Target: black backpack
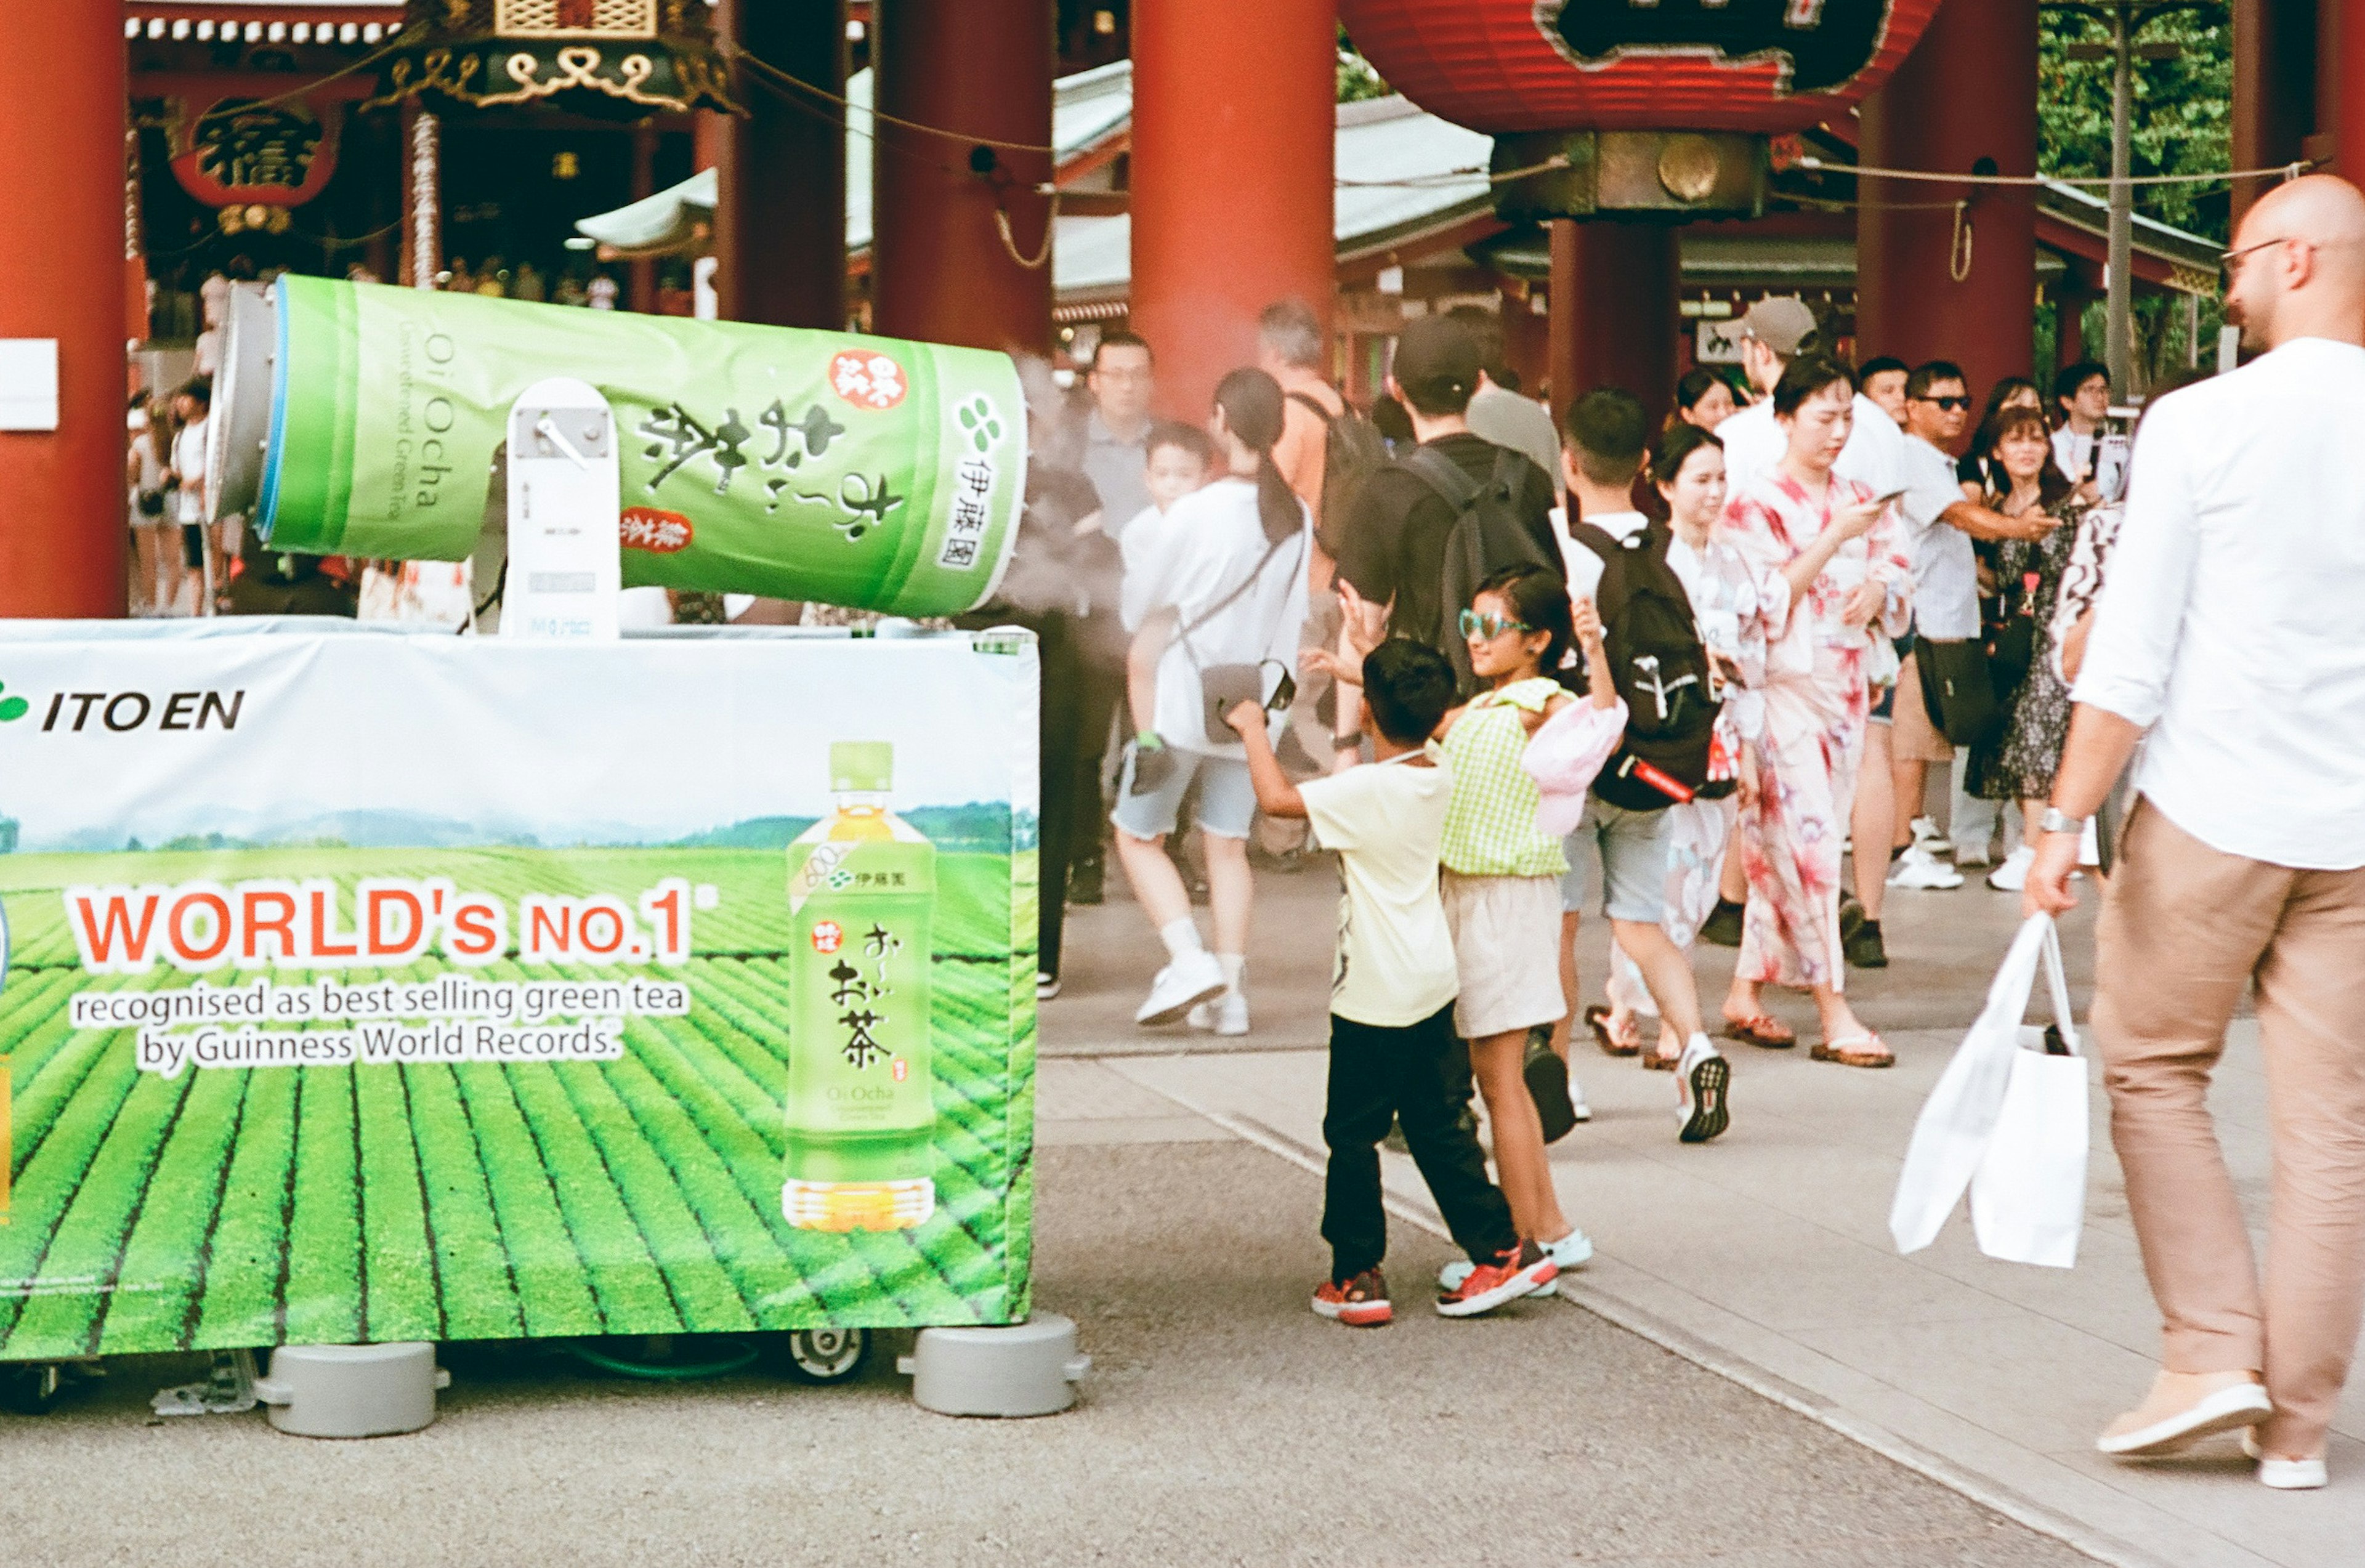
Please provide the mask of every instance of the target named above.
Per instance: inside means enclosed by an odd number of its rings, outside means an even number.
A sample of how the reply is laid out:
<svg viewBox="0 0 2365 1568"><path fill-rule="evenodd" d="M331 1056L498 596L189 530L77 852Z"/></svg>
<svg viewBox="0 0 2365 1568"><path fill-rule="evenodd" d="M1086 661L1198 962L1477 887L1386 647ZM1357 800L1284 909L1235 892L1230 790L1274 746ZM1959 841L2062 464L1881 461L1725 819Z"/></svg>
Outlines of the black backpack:
<svg viewBox="0 0 2365 1568"><path fill-rule="evenodd" d="M1290 392L1287 397L1312 411L1323 423L1326 432L1324 477L1319 513L1315 519L1317 541L1336 560L1345 529L1366 479L1390 461L1386 442L1371 421L1350 406L1335 416L1318 400L1305 392Z"/></svg>
<svg viewBox="0 0 2365 1568"><path fill-rule="evenodd" d="M1602 768L1593 792L1608 804L1633 811L1654 811L1696 796L1732 793L1732 780L1708 784L1710 742L1721 703L1710 695L1709 664L1687 592L1667 560L1669 530L1655 522L1620 541L1593 524L1577 522L1571 529L1572 537L1601 558L1604 569L1595 595L1614 687L1630 710L1629 723L1620 747Z"/></svg>
<svg viewBox="0 0 2365 1568"><path fill-rule="evenodd" d="M1495 572L1512 566L1537 566L1561 577L1564 564L1545 554L1517 508L1522 470L1533 466L1522 454L1506 448L1498 449L1491 474L1482 485L1449 455L1420 446L1401 462L1452 506L1456 515L1443 552L1437 624L1423 634L1409 628L1407 632L1441 651L1453 666L1461 689L1467 692L1474 684L1466 641L1457 633L1457 611L1470 604L1480 584Z"/></svg>

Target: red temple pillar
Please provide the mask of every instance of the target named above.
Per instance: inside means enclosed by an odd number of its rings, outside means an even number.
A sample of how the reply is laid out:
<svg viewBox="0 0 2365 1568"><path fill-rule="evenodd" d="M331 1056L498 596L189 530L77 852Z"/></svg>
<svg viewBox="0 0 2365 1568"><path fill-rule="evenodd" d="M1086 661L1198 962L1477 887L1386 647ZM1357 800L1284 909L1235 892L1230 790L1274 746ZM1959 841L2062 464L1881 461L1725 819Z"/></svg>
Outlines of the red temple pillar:
<svg viewBox="0 0 2365 1568"><path fill-rule="evenodd" d="M1131 16L1134 97L1131 151L1131 327L1152 344L1161 413L1196 422L1205 420L1216 384L1230 369L1255 362L1255 319L1267 305L1294 297L1308 304L1328 326L1337 292L1334 201L1337 28L1335 0L1136 0Z"/></svg>
<svg viewBox="0 0 2365 1568"><path fill-rule="evenodd" d="M1507 289L1501 296L1500 313L1506 342L1506 357L1510 368L1520 377L1519 390L1530 397L1540 396L1540 389L1549 381L1551 358L1549 317L1535 308L1548 302L1548 291L1541 286L1530 285L1516 291Z"/></svg>
<svg viewBox="0 0 2365 1568"><path fill-rule="evenodd" d="M2319 130L2332 132L2334 171L2352 182L2365 186L2365 17L2343 14L2348 7L2326 2L2319 6L2318 56L2328 69L2321 82L2315 123Z"/></svg>
<svg viewBox="0 0 2365 1568"><path fill-rule="evenodd" d="M654 126L643 120L633 125L629 130L632 158L631 193L635 202L656 194L655 171L657 135ZM656 264L654 257L633 257L627 263L626 308L637 313L656 313L657 308L656 291L657 284Z"/></svg>
<svg viewBox="0 0 2365 1568"><path fill-rule="evenodd" d="M716 168L720 189L712 241L719 315L726 319L827 330L843 329L846 315L845 110L846 41L842 0L721 0L716 32L807 86L794 87L754 68L741 67L735 82L745 117L702 111L696 117L697 166Z"/></svg>
<svg viewBox="0 0 2365 1568"><path fill-rule="evenodd" d="M0 228L0 338L55 344L58 398L55 429L0 430L0 617L118 617L126 610L124 196L122 182L127 82L122 16L118 6L81 5L45 8L38 38L0 51L0 193L11 216ZM45 365L46 348L30 351Z"/></svg>
<svg viewBox="0 0 2365 1568"><path fill-rule="evenodd" d="M1041 354L1049 351L1051 297L1049 201L1037 191L1051 179L1052 22L1049 0L880 0L873 38L877 113L874 155L873 326L883 335Z"/></svg>
<svg viewBox="0 0 2365 1568"><path fill-rule="evenodd" d="M2230 126L2233 167L2265 169L2305 157L2305 141L2316 126L2316 58L2319 39L2314 0L2233 0L2233 76ZM2233 218L2236 226L2247 207L2276 182L2270 177L2233 183Z"/></svg>
<svg viewBox="0 0 2365 1568"><path fill-rule="evenodd" d="M1964 366L1976 397L2003 376L2028 373L2033 356L2034 287L2034 195L2025 187L1976 187L1864 179L1859 182L1857 346L1861 358L1890 353L1913 364L1942 356ZM2038 0L1950 0L1889 84L1861 108L1861 161L1869 167L2027 175L2036 172ZM1967 199L1961 228L1949 203Z"/></svg>
<svg viewBox="0 0 2365 1568"><path fill-rule="evenodd" d="M1616 386L1635 394L1654 419L1672 409L1679 324L1679 230L1660 222L1594 218L1551 221L1551 286L1548 303L1551 400L1556 419L1585 392Z"/></svg>

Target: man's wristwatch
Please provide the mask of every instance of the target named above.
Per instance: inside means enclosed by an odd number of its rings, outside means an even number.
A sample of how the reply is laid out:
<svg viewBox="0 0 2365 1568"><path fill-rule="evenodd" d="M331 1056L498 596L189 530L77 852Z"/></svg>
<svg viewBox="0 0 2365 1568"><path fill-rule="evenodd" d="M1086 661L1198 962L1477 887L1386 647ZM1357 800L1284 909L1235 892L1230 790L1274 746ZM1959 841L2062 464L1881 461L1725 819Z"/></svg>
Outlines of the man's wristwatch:
<svg viewBox="0 0 2365 1568"><path fill-rule="evenodd" d="M2083 834L2088 819L2071 817L2056 807L2048 806L2040 819L2040 831L2046 834Z"/></svg>

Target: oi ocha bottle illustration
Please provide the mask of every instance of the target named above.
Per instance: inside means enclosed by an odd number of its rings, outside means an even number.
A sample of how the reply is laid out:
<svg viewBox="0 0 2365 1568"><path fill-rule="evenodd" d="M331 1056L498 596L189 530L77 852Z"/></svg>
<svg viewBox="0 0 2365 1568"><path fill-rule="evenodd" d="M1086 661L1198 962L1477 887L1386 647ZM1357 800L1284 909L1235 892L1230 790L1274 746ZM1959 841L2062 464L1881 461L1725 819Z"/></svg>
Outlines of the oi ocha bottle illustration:
<svg viewBox="0 0 2365 1568"><path fill-rule="evenodd" d="M829 770L836 810L790 846L787 868L792 946L791 1017L783 1214L792 1226L826 1231L905 1229L924 1224L935 1210L931 1028L931 927L935 893L935 846L888 810L894 753L887 742L838 742L829 747Z"/></svg>

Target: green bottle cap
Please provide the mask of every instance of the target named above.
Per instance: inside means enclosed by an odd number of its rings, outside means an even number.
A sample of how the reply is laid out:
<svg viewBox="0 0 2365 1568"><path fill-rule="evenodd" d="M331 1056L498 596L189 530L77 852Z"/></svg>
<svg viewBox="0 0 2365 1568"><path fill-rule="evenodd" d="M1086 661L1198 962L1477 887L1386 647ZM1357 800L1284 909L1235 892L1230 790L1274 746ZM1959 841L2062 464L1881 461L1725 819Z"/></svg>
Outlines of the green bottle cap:
<svg viewBox="0 0 2365 1568"><path fill-rule="evenodd" d="M832 792L885 793L891 789L893 749L891 742L836 742L830 745L829 761Z"/></svg>

